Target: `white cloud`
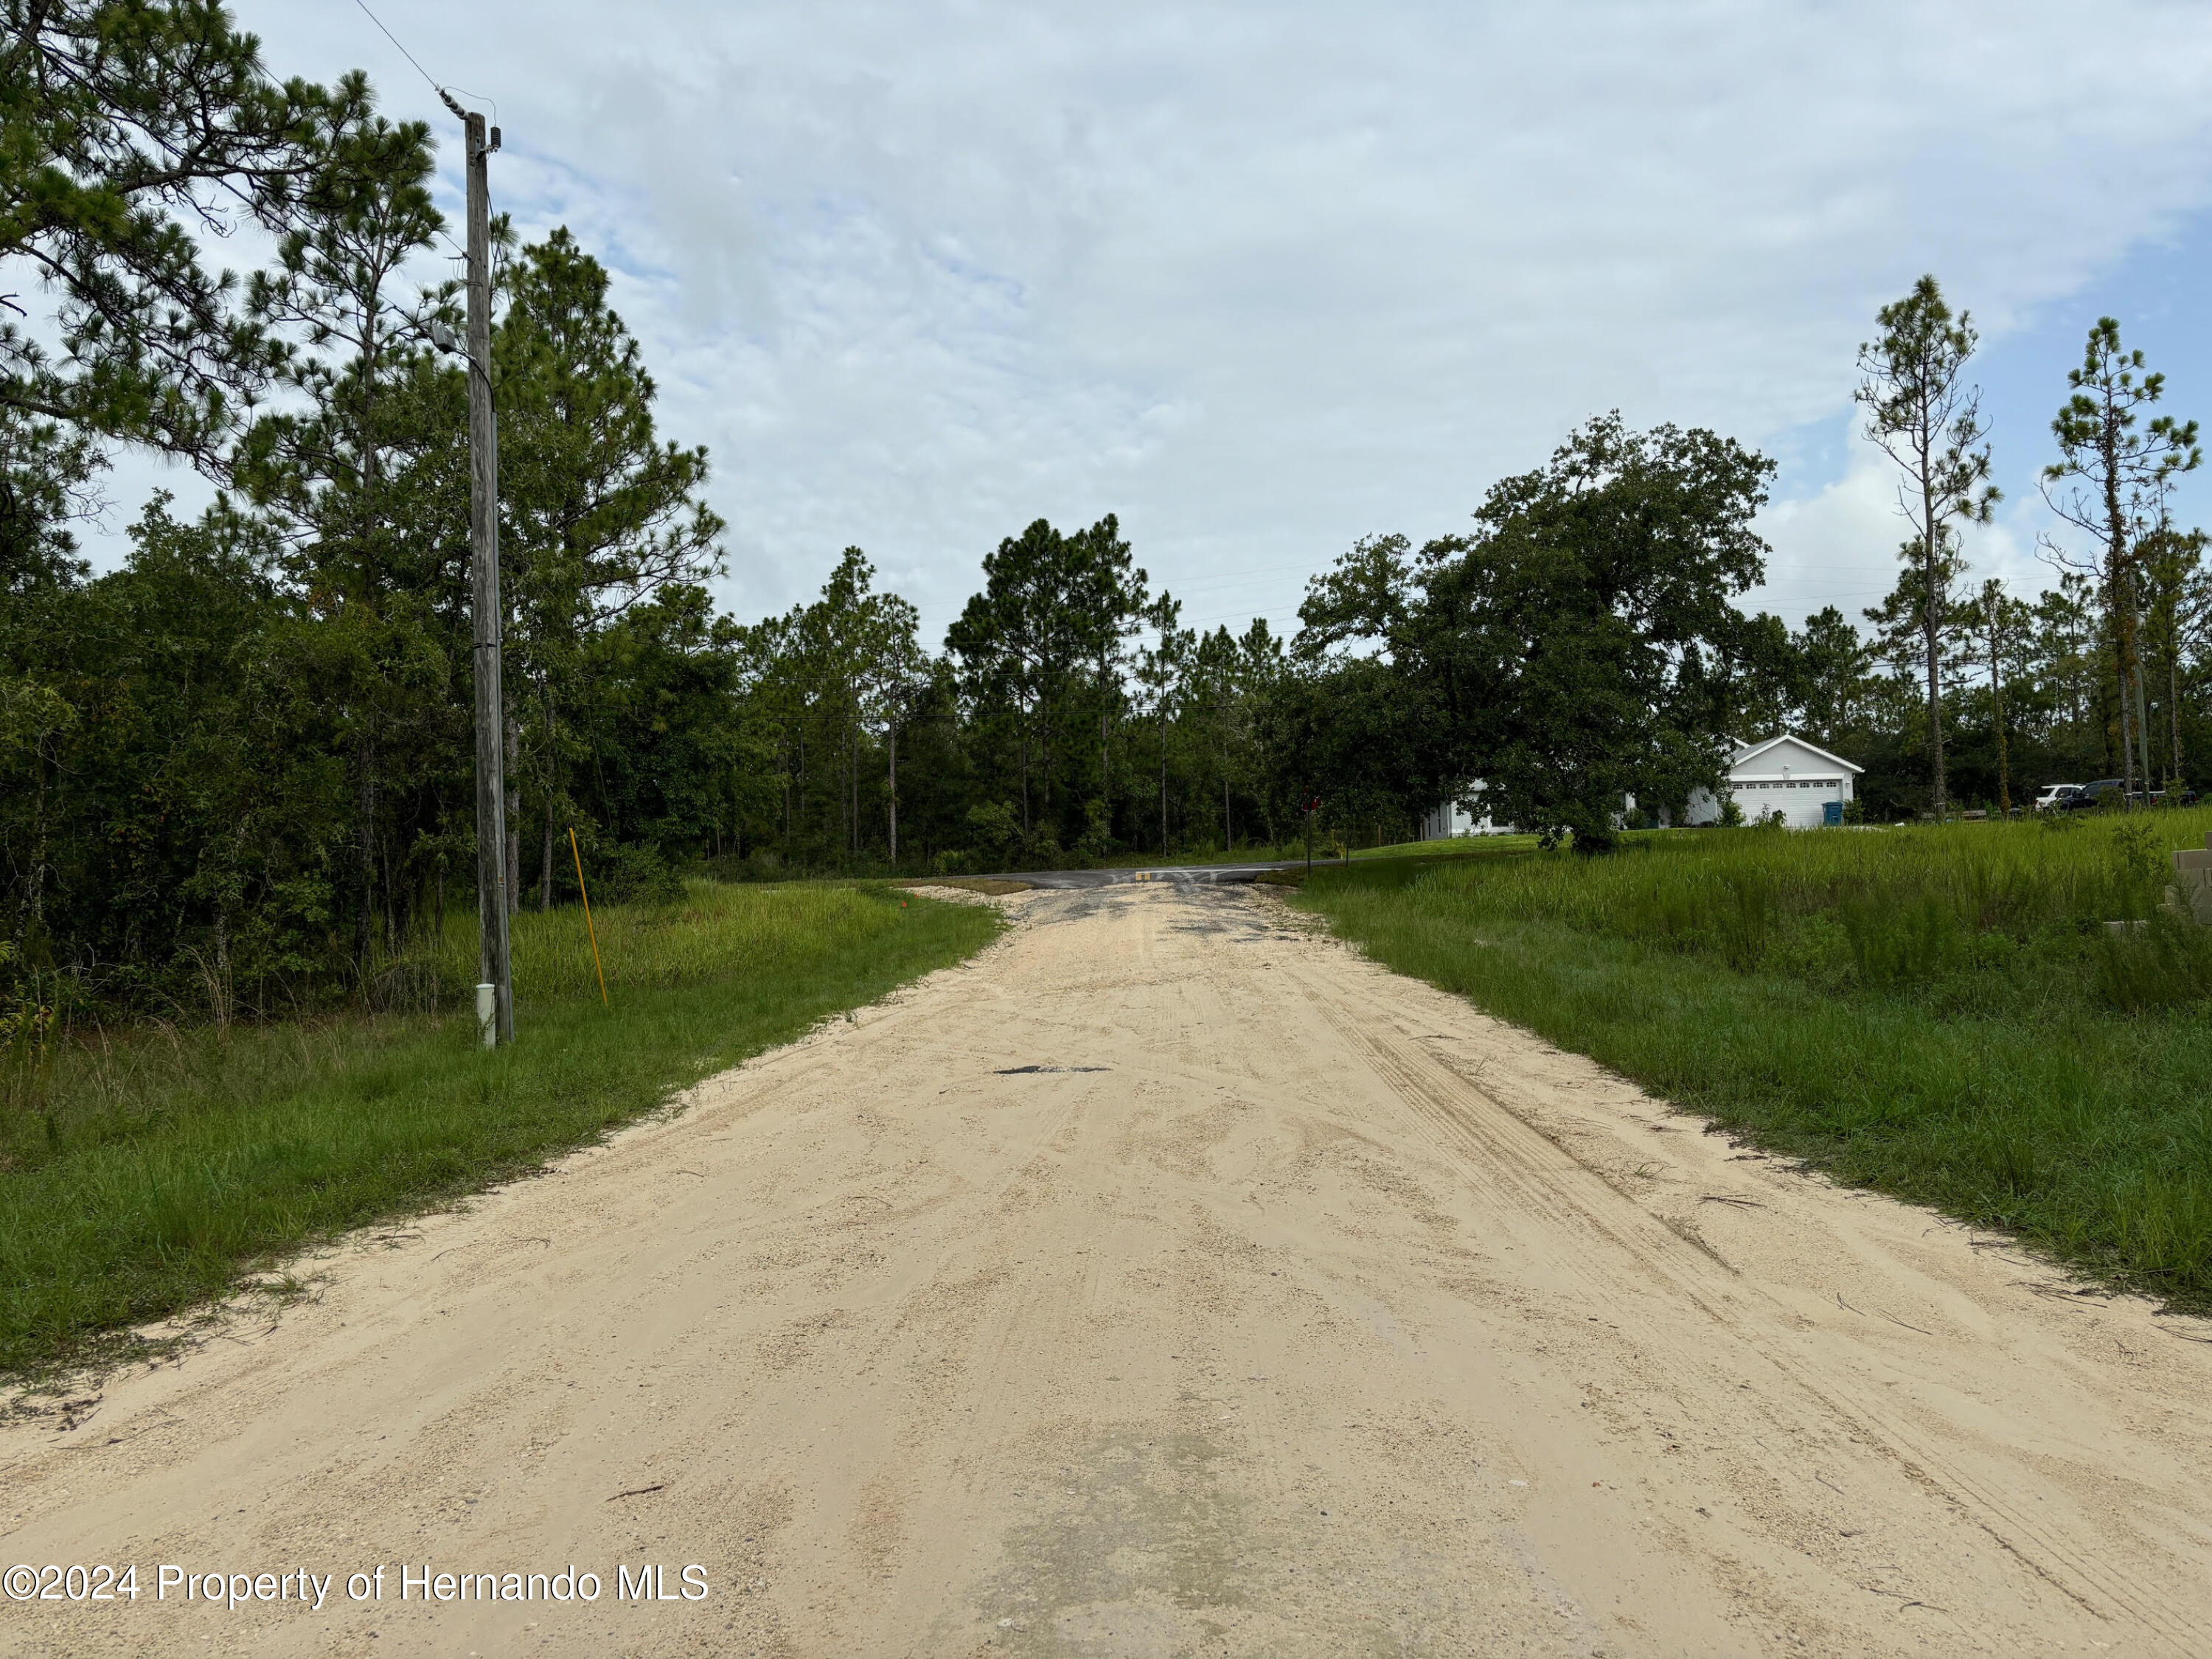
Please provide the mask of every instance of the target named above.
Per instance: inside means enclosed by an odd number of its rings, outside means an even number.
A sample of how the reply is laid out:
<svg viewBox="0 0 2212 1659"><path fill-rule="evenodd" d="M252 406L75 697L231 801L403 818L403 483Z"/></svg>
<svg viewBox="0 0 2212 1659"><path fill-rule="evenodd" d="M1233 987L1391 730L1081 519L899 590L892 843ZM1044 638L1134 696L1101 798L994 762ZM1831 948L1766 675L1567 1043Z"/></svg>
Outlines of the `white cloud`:
<svg viewBox="0 0 2212 1659"><path fill-rule="evenodd" d="M1841 477L1807 498L1778 502L1765 514L1761 526L1774 550L1766 586L1747 599L1748 607L1773 611L1793 626L1814 611L1831 604L1856 623L1865 608L1877 604L1894 585L1897 571L1896 548L1908 532L1896 508L1896 469L1869 446L1861 446Z"/></svg>
<svg viewBox="0 0 2212 1659"><path fill-rule="evenodd" d="M1899 507L1902 473L1854 424L1841 475L1804 497L1778 500L1763 513L1759 526L1773 550L1766 586L1745 598L1745 608L1772 611L1793 627L1823 606L1833 605L1855 623L1895 586L1900 568L1899 549L1911 532ZM1960 544L1970 586L1995 577L2015 595L2030 599L2055 581L2040 537L2056 533L2063 544L2077 544L2037 495L2024 499L2004 498L1990 525L1960 526Z"/></svg>
<svg viewBox="0 0 2212 1659"><path fill-rule="evenodd" d="M498 98L507 143L494 181L527 234L565 221L617 271L617 295L661 383L667 433L714 452L716 504L732 524L729 603L753 615L805 596L845 543L860 543L940 629L972 585L979 556L1035 515L1072 522L1117 508L1153 574L1190 593L1193 616L1289 615L1306 572L1366 531L1455 528L1498 474L1538 462L1575 421L1617 405L1634 422L1706 422L1765 444L1847 408L1854 351L1877 305L1930 268L1972 302L1991 338L2205 204L2212 12L2174 4L1998 3L1396 6L1127 4L1080 10L988 4L489 3L469 9L386 0L379 13L433 70ZM1865 456L1833 483L1776 510L1777 584L1887 586L1897 530ZM355 9L240 3L277 70L324 76L365 63L395 110L450 119Z"/></svg>

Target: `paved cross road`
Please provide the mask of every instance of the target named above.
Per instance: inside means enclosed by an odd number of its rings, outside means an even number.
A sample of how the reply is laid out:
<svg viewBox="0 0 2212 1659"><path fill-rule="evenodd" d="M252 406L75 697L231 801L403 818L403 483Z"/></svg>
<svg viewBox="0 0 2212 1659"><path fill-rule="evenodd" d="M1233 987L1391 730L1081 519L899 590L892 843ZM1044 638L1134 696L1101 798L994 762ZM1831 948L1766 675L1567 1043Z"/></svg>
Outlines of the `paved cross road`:
<svg viewBox="0 0 2212 1659"><path fill-rule="evenodd" d="M1066 890L1134 884L1161 884L1192 885L1249 884L1267 872L1304 867L1304 860L1277 861L1064 871L1008 872L988 878L995 880L1015 881L1048 890ZM1325 867L1334 860L1318 860L1316 867Z"/></svg>

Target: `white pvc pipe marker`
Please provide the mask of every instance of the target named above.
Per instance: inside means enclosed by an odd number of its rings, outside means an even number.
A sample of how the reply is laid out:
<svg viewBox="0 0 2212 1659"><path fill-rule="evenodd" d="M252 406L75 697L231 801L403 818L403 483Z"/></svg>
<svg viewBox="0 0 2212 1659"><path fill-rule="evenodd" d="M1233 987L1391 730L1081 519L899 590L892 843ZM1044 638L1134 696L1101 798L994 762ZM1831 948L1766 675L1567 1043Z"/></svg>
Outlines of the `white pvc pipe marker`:
<svg viewBox="0 0 2212 1659"><path fill-rule="evenodd" d="M476 988L476 1005L482 1044L488 1048L497 1045L497 1024L496 987L492 983L479 983Z"/></svg>

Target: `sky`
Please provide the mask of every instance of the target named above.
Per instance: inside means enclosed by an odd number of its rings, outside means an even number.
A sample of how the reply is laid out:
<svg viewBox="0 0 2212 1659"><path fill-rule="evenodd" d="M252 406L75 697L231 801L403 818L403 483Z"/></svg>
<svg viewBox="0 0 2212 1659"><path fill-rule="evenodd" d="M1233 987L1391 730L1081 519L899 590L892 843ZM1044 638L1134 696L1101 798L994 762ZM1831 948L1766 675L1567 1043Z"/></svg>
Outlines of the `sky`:
<svg viewBox="0 0 2212 1659"><path fill-rule="evenodd" d="M364 68L392 115L429 120L441 138L440 203L460 223L460 147L425 74L492 109L504 131L491 188L526 240L565 223L602 262L658 383L663 435L710 450L712 503L730 525L720 602L748 621L811 598L848 544L918 605L932 645L979 583L981 556L1039 516L1066 528L1116 512L1141 565L1184 601L1186 623L1292 626L1305 580L1364 533L1458 531L1496 477L1540 465L1573 426L1599 412L1724 431L1776 459L1768 584L1746 601L1795 622L1825 603L1856 616L1895 579L1894 472L1853 425L1855 355L1879 307L1931 271L1981 330L1976 364L2006 503L1967 548L1974 569L2029 596L2050 582L2037 538L2054 527L2035 482L2088 325L2108 313L2168 377L2168 409L2212 417L2212 329L2203 300L2212 217L2212 9L2195 3L1693 0L1686 3L1043 5L539 0L370 0L420 72L352 0L234 0L274 73L320 79ZM192 481L133 458L118 465L103 557L150 483L194 498ZM2212 477L2179 495L2181 521L2212 523Z"/></svg>

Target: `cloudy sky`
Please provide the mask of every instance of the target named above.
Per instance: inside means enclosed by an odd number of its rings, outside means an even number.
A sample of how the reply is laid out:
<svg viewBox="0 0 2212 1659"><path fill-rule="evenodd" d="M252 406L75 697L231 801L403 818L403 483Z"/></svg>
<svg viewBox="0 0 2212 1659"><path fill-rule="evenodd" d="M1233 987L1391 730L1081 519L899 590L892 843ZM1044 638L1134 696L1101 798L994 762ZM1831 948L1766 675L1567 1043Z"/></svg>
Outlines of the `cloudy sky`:
<svg viewBox="0 0 2212 1659"><path fill-rule="evenodd" d="M2006 510L1972 552L1978 571L2038 589L2036 471L2088 323L2107 311L2170 376L2170 407L2212 416L2205 265L2212 244L2212 9L2196 4L1707 0L1707 3L1002 5L709 3L709 0L369 0L428 74L495 105L506 138L492 184L526 236L565 222L616 272L617 304L647 348L668 434L711 449L714 503L731 525L724 603L749 618L809 596L842 545L857 543L921 606L933 642L974 586L981 553L1038 515L1070 526L1116 510L1143 562L1201 623L1292 619L1304 578L1364 532L1400 530L1418 539L1461 526L1493 477L1541 462L1568 428L1595 411L1717 428L1764 448L1784 466L1765 528L1777 551L1763 602L1795 621L1823 602L1857 613L1893 580L1892 481L1850 422L1855 351L1879 306L1929 270L1976 315ZM393 113L455 124L354 0L234 0L275 72L322 78L363 66ZM441 193L459 220L459 144L446 145ZM2212 521L2212 486L2185 493L2187 521Z"/></svg>

